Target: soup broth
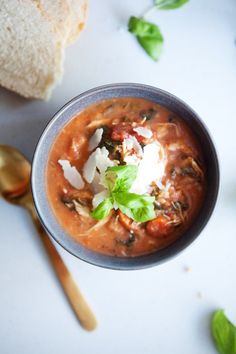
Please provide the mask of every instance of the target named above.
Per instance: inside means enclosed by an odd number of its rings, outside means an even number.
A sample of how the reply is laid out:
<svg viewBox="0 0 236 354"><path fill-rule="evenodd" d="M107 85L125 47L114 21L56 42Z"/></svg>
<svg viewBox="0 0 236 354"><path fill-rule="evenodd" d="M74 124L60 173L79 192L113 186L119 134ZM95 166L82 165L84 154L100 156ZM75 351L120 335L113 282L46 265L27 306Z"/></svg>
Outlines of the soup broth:
<svg viewBox="0 0 236 354"><path fill-rule="evenodd" d="M182 236L197 216L203 203L206 185L205 168L201 149L194 134L184 121L166 108L147 100L129 97L105 100L90 106L69 121L56 138L49 155L46 174L47 193L50 204L58 221L67 233L75 240L87 248L96 252L114 256L131 257L147 254L166 247ZM111 169L117 165L120 171L126 171L126 166L134 166L129 169L136 174L136 179L124 173L125 178L130 178L120 187L115 187L114 180L111 188L109 184L108 171L116 178L115 183L120 182L118 174ZM98 211L105 200L110 210L102 216ZM128 186L133 179L132 185Z"/></svg>

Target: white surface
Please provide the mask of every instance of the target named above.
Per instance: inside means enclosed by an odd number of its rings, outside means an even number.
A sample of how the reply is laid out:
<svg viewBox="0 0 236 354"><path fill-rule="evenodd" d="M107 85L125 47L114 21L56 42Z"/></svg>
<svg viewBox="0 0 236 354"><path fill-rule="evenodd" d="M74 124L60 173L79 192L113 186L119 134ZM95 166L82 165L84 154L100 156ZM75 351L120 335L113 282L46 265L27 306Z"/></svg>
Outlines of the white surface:
<svg viewBox="0 0 236 354"><path fill-rule="evenodd" d="M1 239L0 274L0 354L111 354L129 353L142 354L216 354L210 335L209 322L212 311L219 307L225 308L230 318L236 323L236 284L235 280L236 258L236 165L235 161L236 141L235 137L236 123L236 49L235 45L236 29L236 0L193 0L180 10L155 13L149 19L158 22L166 39L164 52L159 63L152 62L125 28L129 15L138 15L152 3L148 0L133 1L129 0L91 0L87 28L78 42L67 50L64 78L61 85L54 91L52 99L48 102L28 101L0 88L0 141L20 148L27 156L31 158L38 137L54 112L75 95L97 85L115 82L138 82L150 84L168 90L186 101L197 111L209 127L218 148L221 165L221 190L216 210L207 227L195 243L177 258L156 268L132 272L122 272L100 269L83 263L59 248L60 252L97 315L99 326L94 333L86 333L78 324L62 292L31 222L25 211L0 200L0 235ZM185 267L192 267L190 272L185 272Z"/></svg>

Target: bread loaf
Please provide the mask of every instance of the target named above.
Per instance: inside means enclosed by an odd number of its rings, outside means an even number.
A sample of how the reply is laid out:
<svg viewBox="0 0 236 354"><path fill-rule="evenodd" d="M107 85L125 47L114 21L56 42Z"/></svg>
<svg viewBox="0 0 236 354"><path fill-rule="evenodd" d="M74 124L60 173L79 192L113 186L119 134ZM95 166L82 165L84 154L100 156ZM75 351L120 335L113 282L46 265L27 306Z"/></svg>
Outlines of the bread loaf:
<svg viewBox="0 0 236 354"><path fill-rule="evenodd" d="M44 99L48 99L52 89L62 76L63 70L64 53L67 43L72 41L78 35L85 20L85 0L0 0L0 85L1 85L26 97ZM75 9L77 10L76 16Z"/></svg>
<svg viewBox="0 0 236 354"><path fill-rule="evenodd" d="M69 0L32 0L35 4L43 16L50 22L51 22L57 32L64 38L68 38L72 25L72 15L73 17L72 9L69 3ZM79 2L79 0L76 1Z"/></svg>

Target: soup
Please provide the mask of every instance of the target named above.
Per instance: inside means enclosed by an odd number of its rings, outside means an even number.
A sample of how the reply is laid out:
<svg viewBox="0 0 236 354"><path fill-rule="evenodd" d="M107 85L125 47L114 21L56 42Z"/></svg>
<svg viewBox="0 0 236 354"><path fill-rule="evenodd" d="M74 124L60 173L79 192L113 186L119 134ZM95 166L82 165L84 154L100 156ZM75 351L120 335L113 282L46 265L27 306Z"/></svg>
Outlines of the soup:
<svg viewBox="0 0 236 354"><path fill-rule="evenodd" d="M104 100L87 108L69 121L55 139L48 158L46 175L47 191L49 202L58 221L67 233L75 240L90 250L103 254L122 257L132 257L148 254L166 247L182 236L198 215L204 199L206 184L204 161L200 147L192 131L182 119L164 107L147 100L130 97Z"/></svg>

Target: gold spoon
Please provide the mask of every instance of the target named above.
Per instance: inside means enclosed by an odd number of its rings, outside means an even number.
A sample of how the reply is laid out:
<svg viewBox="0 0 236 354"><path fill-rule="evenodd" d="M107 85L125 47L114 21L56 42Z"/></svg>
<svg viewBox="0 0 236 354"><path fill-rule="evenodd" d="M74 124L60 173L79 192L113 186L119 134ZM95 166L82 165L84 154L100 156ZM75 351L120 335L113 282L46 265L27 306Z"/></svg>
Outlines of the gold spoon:
<svg viewBox="0 0 236 354"><path fill-rule="evenodd" d="M77 286L70 273L49 237L46 233L41 224L38 217L34 205L30 185L30 176L31 166L27 159L22 154L12 147L4 145L0 145L0 194L9 202L26 208L29 212L37 229L41 239L46 249L55 271L60 281L62 287L73 309L81 324L85 329L90 331L95 329L97 324L96 319Z"/></svg>

